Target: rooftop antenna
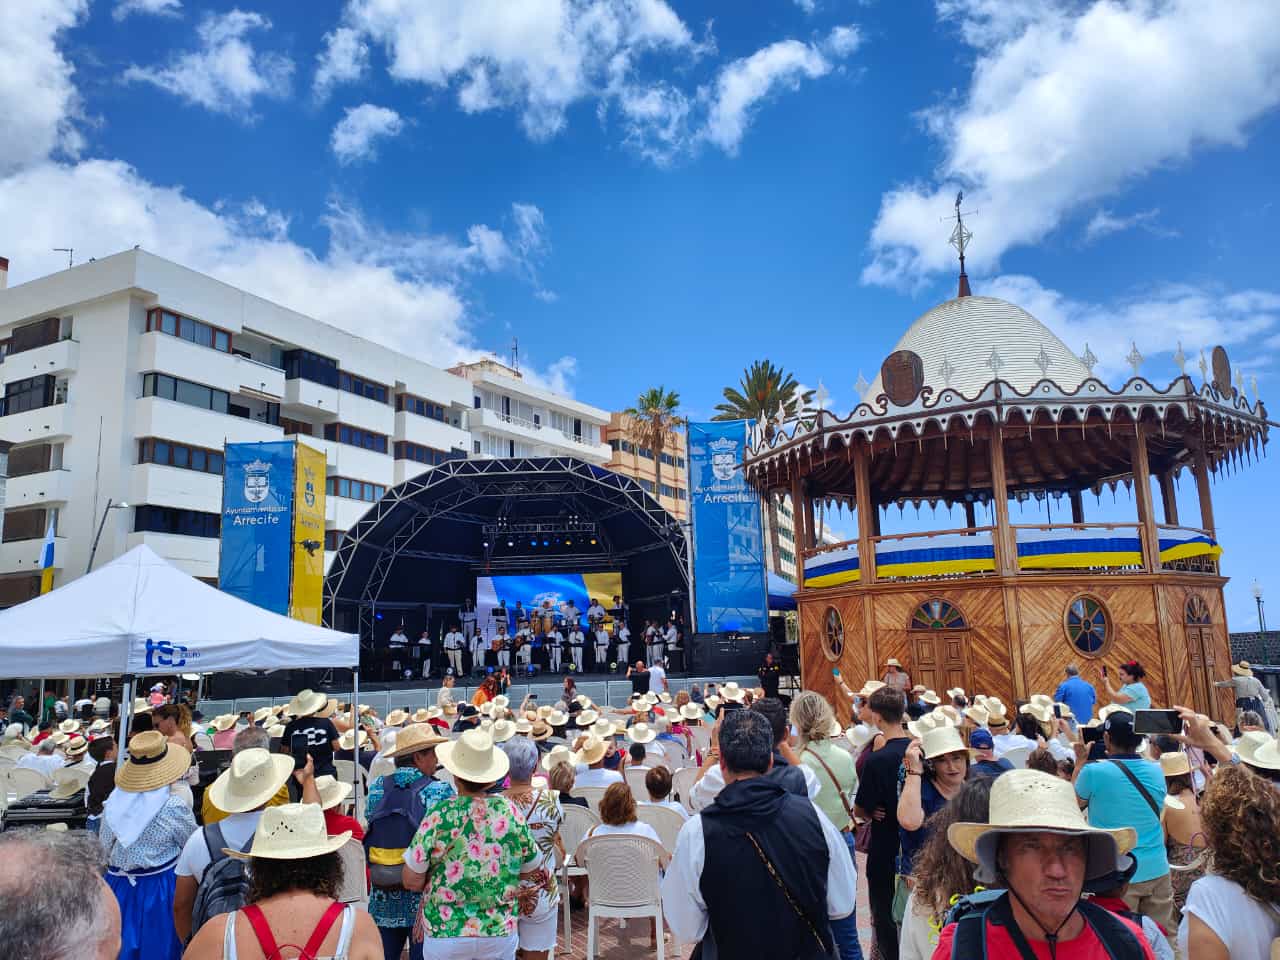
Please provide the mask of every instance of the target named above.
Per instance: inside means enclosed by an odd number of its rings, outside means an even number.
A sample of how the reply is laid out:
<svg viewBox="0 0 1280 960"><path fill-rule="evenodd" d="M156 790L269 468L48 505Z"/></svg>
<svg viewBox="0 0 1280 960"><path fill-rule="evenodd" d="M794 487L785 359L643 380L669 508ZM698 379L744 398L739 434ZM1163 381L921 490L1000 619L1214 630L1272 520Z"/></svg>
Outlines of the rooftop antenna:
<svg viewBox="0 0 1280 960"><path fill-rule="evenodd" d="M513 335L511 346L511 361L510 365L513 370L519 373L518 346L518 338Z"/></svg>
<svg viewBox="0 0 1280 960"><path fill-rule="evenodd" d="M74 248L53 248L53 252L64 252L68 253L68 268L71 268L74 264Z"/></svg>
<svg viewBox="0 0 1280 960"><path fill-rule="evenodd" d="M971 295L970 285L965 270L965 251L973 235L965 226L963 222L962 203L964 198L963 191L959 191L956 196L954 217L955 226L948 242L958 250L960 267L958 297L965 297ZM950 221L952 217L943 218L943 222ZM975 215L978 211L970 211L970 216Z"/></svg>

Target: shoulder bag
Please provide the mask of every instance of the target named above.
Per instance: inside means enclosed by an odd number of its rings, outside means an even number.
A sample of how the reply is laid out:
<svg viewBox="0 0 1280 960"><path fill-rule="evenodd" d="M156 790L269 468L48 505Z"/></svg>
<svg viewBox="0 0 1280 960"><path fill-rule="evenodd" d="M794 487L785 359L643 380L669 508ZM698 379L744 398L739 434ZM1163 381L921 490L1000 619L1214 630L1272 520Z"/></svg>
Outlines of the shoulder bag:
<svg viewBox="0 0 1280 960"><path fill-rule="evenodd" d="M848 823L840 832L846 832L852 829L856 829L856 820L854 812L840 783L827 763L814 751L806 747L802 754L809 754L815 758L829 777L836 792L839 797L848 817Z"/></svg>

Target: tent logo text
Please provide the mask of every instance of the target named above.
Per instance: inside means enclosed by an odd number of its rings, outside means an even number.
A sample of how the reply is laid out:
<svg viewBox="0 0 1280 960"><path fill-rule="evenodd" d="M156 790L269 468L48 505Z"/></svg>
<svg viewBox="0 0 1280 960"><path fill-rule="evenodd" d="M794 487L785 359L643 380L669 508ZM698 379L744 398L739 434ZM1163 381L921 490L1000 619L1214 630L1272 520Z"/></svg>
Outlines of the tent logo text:
<svg viewBox="0 0 1280 960"><path fill-rule="evenodd" d="M146 642L146 668L167 667L177 668L184 666L189 659L199 658L199 652L191 652L187 646L164 641L155 641L148 638Z"/></svg>

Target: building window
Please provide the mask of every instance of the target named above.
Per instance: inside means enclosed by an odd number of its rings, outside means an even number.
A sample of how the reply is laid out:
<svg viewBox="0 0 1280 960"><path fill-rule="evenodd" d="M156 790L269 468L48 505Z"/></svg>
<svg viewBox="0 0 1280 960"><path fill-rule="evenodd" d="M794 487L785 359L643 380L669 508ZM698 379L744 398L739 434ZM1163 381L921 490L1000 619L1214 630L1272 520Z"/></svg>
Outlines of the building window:
<svg viewBox="0 0 1280 960"><path fill-rule="evenodd" d="M173 377L165 374L149 373L143 375L143 397L153 396L221 413L229 413L229 396L227 392Z"/></svg>
<svg viewBox="0 0 1280 960"><path fill-rule="evenodd" d="M45 346L56 342L60 339L61 319L55 316L46 318L14 328L11 334L6 354L11 355Z"/></svg>
<svg viewBox="0 0 1280 960"><path fill-rule="evenodd" d="M220 514L149 505L142 505L135 508L134 532L150 532L206 538L217 538L220 533Z"/></svg>
<svg viewBox="0 0 1280 960"><path fill-rule="evenodd" d="M224 471L223 451L192 446L158 438L144 438L139 441L139 463L150 463L187 469L221 476Z"/></svg>
<svg viewBox="0 0 1280 960"><path fill-rule="evenodd" d="M680 489L664 482L661 486L661 495L675 499L680 499L679 495Z"/></svg>
<svg viewBox="0 0 1280 960"><path fill-rule="evenodd" d="M284 351L283 358L286 379L301 379L337 389L339 385L339 373L337 360L302 349Z"/></svg>
<svg viewBox="0 0 1280 960"><path fill-rule="evenodd" d="M843 651L844 635L842 622L839 612L833 607L828 607L825 614L822 641L823 651L829 660L838 661Z"/></svg>
<svg viewBox="0 0 1280 960"><path fill-rule="evenodd" d="M790 528L779 526L778 533L781 538L790 541L794 541L794 534Z"/></svg>
<svg viewBox="0 0 1280 960"><path fill-rule="evenodd" d="M55 529L55 536L57 536L58 518L56 508L26 508L5 511L3 525L3 543L30 540L43 540L46 534L51 512Z"/></svg>
<svg viewBox="0 0 1280 960"><path fill-rule="evenodd" d="M313 436L314 426L309 423L285 417L279 417L279 424L282 428L285 435L298 435Z"/></svg>
<svg viewBox="0 0 1280 960"><path fill-rule="evenodd" d="M648 493L653 494L655 490L654 482L653 481L641 478L637 478L637 481L644 490Z"/></svg>
<svg viewBox="0 0 1280 960"><path fill-rule="evenodd" d="M1210 610L1204 598L1198 594L1191 594L1187 599L1185 606L1185 622L1190 625L1209 625L1212 621Z"/></svg>
<svg viewBox="0 0 1280 960"><path fill-rule="evenodd" d="M325 439L365 449L384 454L388 453L388 440L387 436L375 432L344 424L331 423L325 425L324 434Z"/></svg>
<svg viewBox="0 0 1280 960"><path fill-rule="evenodd" d="M779 553L781 560L794 565L795 561L795 554L788 549L780 547L779 549Z"/></svg>
<svg viewBox="0 0 1280 960"><path fill-rule="evenodd" d="M341 530L325 530L324 549L327 551L337 551L345 532Z"/></svg>
<svg viewBox="0 0 1280 960"><path fill-rule="evenodd" d="M232 333L189 317L183 316L162 308L153 308L147 311L147 323L146 328L147 332L157 331L226 353L231 353Z"/></svg>
<svg viewBox="0 0 1280 960"><path fill-rule="evenodd" d="M10 450L8 464L8 477L12 479L62 468L62 459L63 445L59 443L41 443L20 447L15 447Z"/></svg>
<svg viewBox="0 0 1280 960"><path fill-rule="evenodd" d="M407 441L397 441L394 446L394 459L399 460L408 460L432 466L436 466L451 458L446 452Z"/></svg>
<svg viewBox="0 0 1280 960"><path fill-rule="evenodd" d="M339 390L367 398L385 404L389 402L389 389L383 385L346 372L339 372Z"/></svg>
<svg viewBox="0 0 1280 960"><path fill-rule="evenodd" d="M53 405L58 401L56 395L56 378L51 375L43 375L12 382L6 385L5 390L3 415L12 415Z"/></svg>
<svg viewBox="0 0 1280 960"><path fill-rule="evenodd" d="M1111 627L1109 615L1103 603L1094 596L1081 594L1069 602L1064 617L1064 623L1068 639L1079 653L1092 657L1097 657L1103 654L1111 637Z"/></svg>
<svg viewBox="0 0 1280 960"><path fill-rule="evenodd" d="M397 411L409 412L424 417L447 423L446 406L411 394L401 393L396 395L396 407Z"/></svg>
<svg viewBox="0 0 1280 960"><path fill-rule="evenodd" d="M967 629L967 624L961 612L950 602L942 599L934 598L920 605L913 614L910 626L911 630L960 630Z"/></svg>
<svg viewBox="0 0 1280 960"><path fill-rule="evenodd" d="M376 502L382 498L385 493L385 487L377 484L336 476L327 478L327 491L329 495L368 502Z"/></svg>

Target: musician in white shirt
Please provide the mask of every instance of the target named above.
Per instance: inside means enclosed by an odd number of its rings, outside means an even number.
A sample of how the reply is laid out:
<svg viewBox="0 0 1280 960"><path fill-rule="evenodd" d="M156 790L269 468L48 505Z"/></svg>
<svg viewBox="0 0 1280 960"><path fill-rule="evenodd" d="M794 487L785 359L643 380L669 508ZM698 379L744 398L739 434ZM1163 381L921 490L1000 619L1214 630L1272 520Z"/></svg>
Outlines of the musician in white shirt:
<svg viewBox="0 0 1280 960"><path fill-rule="evenodd" d="M527 627L517 631L516 635L517 649L517 667L523 665L527 668L531 662L532 650L532 633Z"/></svg>
<svg viewBox="0 0 1280 960"><path fill-rule="evenodd" d="M449 664L455 675L462 675L462 653L464 642L463 634L458 630L457 625L453 625L442 641Z"/></svg>
<svg viewBox="0 0 1280 960"><path fill-rule="evenodd" d="M484 661L484 652L486 648L485 639L483 635L483 631L478 630L468 638L468 646L471 658L473 670L476 666L483 665ZM505 631L505 624L499 620L498 627L499 631Z"/></svg>
<svg viewBox="0 0 1280 960"><path fill-rule="evenodd" d="M559 629L554 629L545 636L545 643L547 647L549 660L549 671L554 672L560 672L562 664L562 647L564 639Z"/></svg>
<svg viewBox="0 0 1280 960"><path fill-rule="evenodd" d="M418 643L421 648L422 668L422 675L425 680L430 677L433 664L432 659L432 644L430 634L428 630L424 629L421 634Z"/></svg>
<svg viewBox="0 0 1280 960"><path fill-rule="evenodd" d="M598 600L592 599L587 612L588 621L593 624L604 619L605 613L604 608L599 604Z"/></svg>
<svg viewBox="0 0 1280 960"><path fill-rule="evenodd" d="M472 601L468 599L464 601L464 605L461 614L462 631L465 637L471 637L476 633L477 621L477 614Z"/></svg>
<svg viewBox="0 0 1280 960"><path fill-rule="evenodd" d="M583 649L585 642L585 638L580 626L576 626L571 629L568 637L568 641L572 663L575 670L580 672L582 670L583 656Z"/></svg>
<svg viewBox="0 0 1280 960"><path fill-rule="evenodd" d="M597 622L594 629L594 638L596 669L602 671L607 669L608 660L609 636L602 622Z"/></svg>
<svg viewBox="0 0 1280 960"><path fill-rule="evenodd" d="M510 668L510 654L512 643L512 639L507 635L505 630L500 627L499 631L494 639L493 643L496 653L496 660L499 668ZM527 628L522 628L523 632L527 637Z"/></svg>
<svg viewBox="0 0 1280 960"><path fill-rule="evenodd" d="M644 641L647 661L652 662L656 659L654 646L658 631L654 621L648 621L644 633Z"/></svg>
<svg viewBox="0 0 1280 960"><path fill-rule="evenodd" d="M629 654L630 632L625 622L619 622L617 630L617 651L616 655L617 661L621 664L625 664L629 662Z"/></svg>
<svg viewBox="0 0 1280 960"><path fill-rule="evenodd" d="M562 606L562 613L565 619L566 625L571 628L577 625L581 616L581 612L571 598Z"/></svg>

